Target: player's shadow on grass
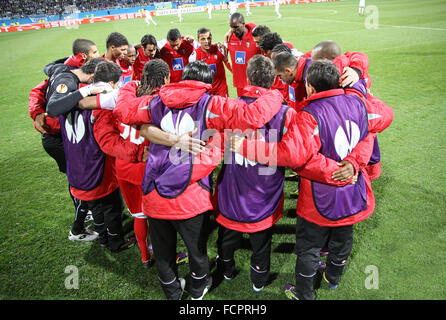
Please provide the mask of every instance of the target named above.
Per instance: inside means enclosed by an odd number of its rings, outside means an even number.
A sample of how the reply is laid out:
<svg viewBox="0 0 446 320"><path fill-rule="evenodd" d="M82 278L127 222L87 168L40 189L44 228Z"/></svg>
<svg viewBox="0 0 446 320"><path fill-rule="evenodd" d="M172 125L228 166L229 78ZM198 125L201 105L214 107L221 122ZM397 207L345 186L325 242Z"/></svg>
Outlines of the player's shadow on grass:
<svg viewBox="0 0 446 320"><path fill-rule="evenodd" d="M87 263L102 268L105 272L114 274L121 278L126 279L125 282L133 283L141 288L156 287L152 290L162 289L158 285L154 286L153 284L158 284L158 280L156 278L157 273L154 264L147 270L142 267L139 249L137 244L126 250L117 253L113 253L108 250L101 247L98 243L94 243L84 255L84 258ZM161 291L157 294L160 296L165 296Z"/></svg>
<svg viewBox="0 0 446 320"><path fill-rule="evenodd" d="M272 228L273 234L295 234L296 227L295 224L282 224L276 223Z"/></svg>
<svg viewBox="0 0 446 320"><path fill-rule="evenodd" d="M212 279L212 285L210 289L209 288L209 292L211 292L217 288L225 279L222 271L217 264L217 262L215 258L214 258L210 260L210 267ZM279 274L278 272L270 272L266 284L268 286L270 285L278 278ZM233 274L233 278L238 277L241 272L240 270L236 268L235 272Z"/></svg>
<svg viewBox="0 0 446 320"><path fill-rule="evenodd" d="M294 251L295 243L288 242L284 242L279 244L273 249L274 254L275 253L277 253L292 254Z"/></svg>
<svg viewBox="0 0 446 320"><path fill-rule="evenodd" d="M283 211L283 216L290 218L297 218L296 210L295 206L294 208L287 209Z"/></svg>

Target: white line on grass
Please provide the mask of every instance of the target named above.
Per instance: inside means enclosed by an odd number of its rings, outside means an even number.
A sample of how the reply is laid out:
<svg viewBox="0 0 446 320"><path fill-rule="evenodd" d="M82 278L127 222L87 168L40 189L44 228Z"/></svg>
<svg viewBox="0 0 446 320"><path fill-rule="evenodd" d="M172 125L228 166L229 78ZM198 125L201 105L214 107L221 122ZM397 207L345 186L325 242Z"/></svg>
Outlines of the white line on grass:
<svg viewBox="0 0 446 320"><path fill-rule="evenodd" d="M392 25L380 24L377 26L381 27L398 28L414 29L423 30L444 31L446 31L446 28L435 28L429 27L409 26L402 26ZM353 24L357 24L362 25L365 23L363 22L346 21L340 20L327 19L317 18L316 18L295 17L296 19L311 20L321 21L330 22L344 23Z"/></svg>

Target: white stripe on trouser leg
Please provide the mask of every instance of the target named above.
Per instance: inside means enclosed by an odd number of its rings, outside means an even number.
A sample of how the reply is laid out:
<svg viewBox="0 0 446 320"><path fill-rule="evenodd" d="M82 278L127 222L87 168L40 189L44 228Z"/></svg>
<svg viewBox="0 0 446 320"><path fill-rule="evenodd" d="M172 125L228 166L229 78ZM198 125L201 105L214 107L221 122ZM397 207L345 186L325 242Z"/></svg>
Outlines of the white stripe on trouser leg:
<svg viewBox="0 0 446 320"><path fill-rule="evenodd" d="M81 201L76 198L74 198L76 205L75 216L75 220L77 220L79 211L80 211Z"/></svg>
<svg viewBox="0 0 446 320"><path fill-rule="evenodd" d="M197 280L205 279L204 278L208 275L206 274L200 277L196 276L195 273L191 273L191 277Z"/></svg>
<svg viewBox="0 0 446 320"><path fill-rule="evenodd" d="M228 259L222 259L221 257L217 256L216 259L219 260L223 261L224 262L229 262L233 260L232 258Z"/></svg>
<svg viewBox="0 0 446 320"><path fill-rule="evenodd" d="M335 266L339 266L337 267L344 266L346 263L345 259L342 263L341 261L341 264L333 263L335 262L331 261L329 262Z"/></svg>
<svg viewBox="0 0 446 320"><path fill-rule="evenodd" d="M163 282L159 277L158 275L158 280L164 285L169 285L175 282L177 280L176 276L172 281L168 282Z"/></svg>
<svg viewBox="0 0 446 320"><path fill-rule="evenodd" d="M316 273L316 272L311 275L305 275L301 273L299 273L299 275L306 278L310 278L314 276Z"/></svg>

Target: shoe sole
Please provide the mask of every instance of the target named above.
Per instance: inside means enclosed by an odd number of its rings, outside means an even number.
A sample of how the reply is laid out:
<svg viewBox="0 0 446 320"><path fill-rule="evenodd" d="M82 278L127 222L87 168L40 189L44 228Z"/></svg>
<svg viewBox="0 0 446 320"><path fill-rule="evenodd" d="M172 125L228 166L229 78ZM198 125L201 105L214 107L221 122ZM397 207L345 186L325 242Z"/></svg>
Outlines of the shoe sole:
<svg viewBox="0 0 446 320"><path fill-rule="evenodd" d="M180 283L180 287L182 291L181 292L180 296L178 300L181 300L184 293L185 289L186 282L184 278L179 278Z"/></svg>
<svg viewBox="0 0 446 320"><path fill-rule="evenodd" d="M224 274L224 279L228 281L232 280L233 278L234 277L229 277L225 275Z"/></svg>
<svg viewBox="0 0 446 320"><path fill-rule="evenodd" d="M258 288L253 285L253 291L257 293L262 291L264 288L265 287Z"/></svg>
<svg viewBox="0 0 446 320"><path fill-rule="evenodd" d="M209 279L211 279L208 284L204 289L202 295L200 297L196 298L191 297L191 300L202 300L203 298L207 293L208 292L212 285L212 278Z"/></svg>
<svg viewBox="0 0 446 320"><path fill-rule="evenodd" d="M330 283L326 277L325 271L323 274L323 279L327 282L328 286L331 290L336 290L338 287L338 285L334 285Z"/></svg>
<svg viewBox="0 0 446 320"><path fill-rule="evenodd" d="M89 240L82 239L68 238L70 241L77 242L92 242L96 240L96 238Z"/></svg>
<svg viewBox="0 0 446 320"><path fill-rule="evenodd" d="M203 298L207 293L209 289L207 286L203 291L202 295L200 297L196 298L191 297L191 300L202 300Z"/></svg>
<svg viewBox="0 0 446 320"><path fill-rule="evenodd" d="M70 241L85 242L90 242L95 241L98 237L98 235L84 235L82 239L82 236L79 237L71 234L69 234L68 238ZM88 238L88 237L92 237L93 238Z"/></svg>

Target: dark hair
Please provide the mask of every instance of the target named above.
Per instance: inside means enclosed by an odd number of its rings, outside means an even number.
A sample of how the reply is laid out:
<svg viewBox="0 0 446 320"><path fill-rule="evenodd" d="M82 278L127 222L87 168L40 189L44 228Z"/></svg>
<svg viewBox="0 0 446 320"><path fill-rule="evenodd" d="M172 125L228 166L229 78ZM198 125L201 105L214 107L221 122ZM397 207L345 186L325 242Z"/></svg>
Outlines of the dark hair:
<svg viewBox="0 0 446 320"><path fill-rule="evenodd" d="M309 85L313 86L317 93L318 92L334 89L339 87L339 79L340 75L339 71L332 61L325 59L313 61L307 71L306 80Z"/></svg>
<svg viewBox="0 0 446 320"><path fill-rule="evenodd" d="M122 34L118 32L114 32L110 34L109 34L106 40L106 47L107 49L112 46L119 47L126 45L128 45L128 41L126 37Z"/></svg>
<svg viewBox="0 0 446 320"><path fill-rule="evenodd" d="M141 82L137 89L137 96L150 95L152 94L154 89L161 88L164 84L164 79L169 77L170 73L170 69L166 62L160 59L153 59L148 62L144 67L143 72L141 78Z"/></svg>
<svg viewBox="0 0 446 320"><path fill-rule="evenodd" d="M140 42L143 48L146 48L147 45L150 44L157 46L157 42L155 36L154 36L150 34L147 34L142 37Z"/></svg>
<svg viewBox="0 0 446 320"><path fill-rule="evenodd" d="M282 72L288 67L293 68L293 69L297 67L298 61L295 56L291 53L287 52L281 52L274 57L274 68L280 72Z"/></svg>
<svg viewBox="0 0 446 320"><path fill-rule="evenodd" d="M95 44L93 41L86 39L76 39L73 43L72 47L73 55L78 55L76 54L81 53L88 54L88 53L92 46L96 45Z"/></svg>
<svg viewBox="0 0 446 320"><path fill-rule="evenodd" d="M166 39L172 41L176 41L176 40L181 38L181 34L179 30L176 28L172 29L170 29L167 34Z"/></svg>
<svg viewBox="0 0 446 320"><path fill-rule="evenodd" d="M258 44L260 49L264 50L262 51L272 50L276 45L280 44L284 43L283 42L279 34L275 32L271 32L264 34L261 38Z"/></svg>
<svg viewBox="0 0 446 320"><path fill-rule="evenodd" d="M212 84L213 82L213 74L210 68L205 62L201 61L194 61L194 62L187 64L183 71L182 76L182 80L193 80L200 81L205 83Z"/></svg>
<svg viewBox="0 0 446 320"><path fill-rule="evenodd" d="M276 54L283 52L292 53L292 52L291 48L287 45L283 43L275 45L273 49L272 48L272 53L278 53Z"/></svg>
<svg viewBox="0 0 446 320"><path fill-rule="evenodd" d="M267 33L271 32L271 31L268 26L263 25L259 25L254 28L252 32L252 36L256 37L260 37Z"/></svg>
<svg viewBox="0 0 446 320"><path fill-rule="evenodd" d="M340 55L341 55L341 50L339 46L336 42L329 40L328 41L324 41L319 43L313 48L312 53L312 58L313 60L324 59L332 60Z"/></svg>
<svg viewBox="0 0 446 320"><path fill-rule="evenodd" d="M122 70L121 69L117 64L112 62L103 61L99 63L98 63L95 69L94 76L94 82L111 82L115 83L118 82L122 74Z"/></svg>
<svg viewBox="0 0 446 320"><path fill-rule="evenodd" d="M96 66L100 63L104 61L101 57L100 57L90 60L80 67L80 69L83 73L88 74L94 74L95 72Z"/></svg>
<svg viewBox="0 0 446 320"><path fill-rule="evenodd" d="M203 27L203 28L198 29L197 34L197 39L198 39L200 34L202 34L206 33L211 32L211 30L207 28Z"/></svg>
<svg viewBox="0 0 446 320"><path fill-rule="evenodd" d="M276 75L275 76L274 66L271 60L259 54L257 54L250 59L248 63L247 70L247 77L252 85L268 89L270 89L275 79Z"/></svg>

